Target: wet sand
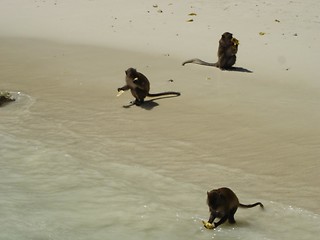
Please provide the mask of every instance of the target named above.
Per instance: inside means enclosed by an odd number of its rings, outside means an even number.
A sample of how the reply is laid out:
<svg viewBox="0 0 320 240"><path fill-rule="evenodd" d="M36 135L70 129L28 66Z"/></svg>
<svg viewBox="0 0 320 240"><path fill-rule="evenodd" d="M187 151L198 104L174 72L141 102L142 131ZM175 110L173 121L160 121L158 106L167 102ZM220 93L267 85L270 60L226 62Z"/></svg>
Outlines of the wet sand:
<svg viewBox="0 0 320 240"><path fill-rule="evenodd" d="M178 160L168 156L173 161L181 161L181 168L185 160L205 164L209 162L227 167L240 169L246 174L257 174L264 178L265 189L256 193L270 200L290 201L294 205L318 211L317 203L320 198L317 180L319 165L317 160L319 155L319 130L316 125L320 117L318 110L317 92L315 89L260 79L253 73L230 72L198 66L180 66L179 59L174 59L159 55L148 55L90 46L70 45L32 39L2 39L2 70L3 88L13 91L21 91L36 99L40 109L53 118L65 117L71 120L81 119L82 110L75 115L66 110L71 106L59 106L59 100L65 100L74 108L84 108L94 116L99 115L102 119L92 117L92 122L88 122L91 132L112 131L112 136L126 139L143 137L147 143L163 138L188 143L193 150L187 150ZM151 90L155 92L168 90L179 91L183 94L177 98L156 99L138 107L122 108L133 99L129 91L116 98L116 89L124 84L124 70L131 66L132 62L140 66L140 70L148 76L151 82ZM152 164L138 153L131 153L131 149L122 149L123 155L133 155L147 165ZM189 181L206 182L212 177L210 172L201 169L198 180ZM217 185L209 182L203 185L205 189ZM145 154L154 154L155 148L151 147ZM258 181L251 179L255 189ZM188 174L194 169L185 169ZM40 99L46 99L46 106ZM124 121L120 128L117 124ZM77 131L89 131L81 128ZM231 181L242 181L236 178ZM268 183L268 176L272 177Z"/></svg>

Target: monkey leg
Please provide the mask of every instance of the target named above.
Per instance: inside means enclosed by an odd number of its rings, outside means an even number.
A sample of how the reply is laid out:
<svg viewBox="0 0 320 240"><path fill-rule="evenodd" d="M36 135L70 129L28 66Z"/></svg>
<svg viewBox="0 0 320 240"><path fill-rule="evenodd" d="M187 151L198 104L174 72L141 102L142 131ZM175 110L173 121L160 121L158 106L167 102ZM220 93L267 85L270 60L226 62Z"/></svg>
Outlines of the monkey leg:
<svg viewBox="0 0 320 240"><path fill-rule="evenodd" d="M222 69L226 68L226 64L228 59L226 58L228 57L225 53L221 53L221 55L219 55L219 58L216 64L217 65L215 66L219 68Z"/></svg>
<svg viewBox="0 0 320 240"><path fill-rule="evenodd" d="M140 98L140 96L138 92L137 93L137 89L131 89L131 92L133 96L135 99L136 100L132 101L132 103L138 106L142 104L144 101L144 99L142 98Z"/></svg>
<svg viewBox="0 0 320 240"><path fill-rule="evenodd" d="M236 223L235 218L234 220L234 215L237 210L237 208L233 208L232 210L231 208L228 219L229 223L233 224Z"/></svg>
<svg viewBox="0 0 320 240"><path fill-rule="evenodd" d="M231 67L235 64L236 60L236 55L231 56L228 60L227 63L228 64L226 64L229 69Z"/></svg>
<svg viewBox="0 0 320 240"><path fill-rule="evenodd" d="M236 57L235 55L231 56L227 56L225 55L222 57L221 58L219 62L219 68L222 69L228 69L232 67L235 63L236 61Z"/></svg>
<svg viewBox="0 0 320 240"><path fill-rule="evenodd" d="M134 104L137 106L141 106L139 105L143 104L144 100L142 100L144 99L140 100L136 98L134 102Z"/></svg>
<svg viewBox="0 0 320 240"><path fill-rule="evenodd" d="M133 95L134 95L135 98L138 99L139 102L142 103L144 102L144 98L146 97L148 93L144 90L139 88L136 88Z"/></svg>

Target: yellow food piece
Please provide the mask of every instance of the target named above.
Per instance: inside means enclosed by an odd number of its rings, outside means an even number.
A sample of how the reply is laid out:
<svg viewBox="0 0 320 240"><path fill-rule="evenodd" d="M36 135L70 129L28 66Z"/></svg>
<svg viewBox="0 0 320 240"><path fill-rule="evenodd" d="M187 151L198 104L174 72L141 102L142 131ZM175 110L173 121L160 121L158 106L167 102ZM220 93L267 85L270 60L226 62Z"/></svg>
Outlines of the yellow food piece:
<svg viewBox="0 0 320 240"><path fill-rule="evenodd" d="M231 40L234 44L235 45L239 45L239 40L235 38L232 38Z"/></svg>
<svg viewBox="0 0 320 240"><path fill-rule="evenodd" d="M214 225L206 221L202 220L202 222L205 228L209 229L213 229L214 227Z"/></svg>
<svg viewBox="0 0 320 240"><path fill-rule="evenodd" d="M121 89L116 96L118 97L124 93L123 89L122 91Z"/></svg>

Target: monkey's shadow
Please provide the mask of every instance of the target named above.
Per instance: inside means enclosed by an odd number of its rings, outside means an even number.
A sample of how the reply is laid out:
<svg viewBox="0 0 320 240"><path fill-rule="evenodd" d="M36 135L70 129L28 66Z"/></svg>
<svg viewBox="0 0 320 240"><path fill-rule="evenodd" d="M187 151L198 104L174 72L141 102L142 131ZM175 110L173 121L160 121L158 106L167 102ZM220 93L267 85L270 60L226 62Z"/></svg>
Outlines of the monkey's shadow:
<svg viewBox="0 0 320 240"><path fill-rule="evenodd" d="M222 70L224 71L228 71L243 72L248 73L252 73L254 72L250 70L245 68L239 67L230 67L232 68L224 69Z"/></svg>
<svg viewBox="0 0 320 240"><path fill-rule="evenodd" d="M237 224L232 224L228 223L229 226L232 227L236 226L239 227L249 227L250 225L251 224L247 221L243 220L240 220L235 223Z"/></svg>
<svg viewBox="0 0 320 240"><path fill-rule="evenodd" d="M145 101L140 105L136 105L133 101L131 102L130 103L130 104L122 106L125 108L129 108L133 106L137 106L142 108L146 110L151 110L155 107L159 106L159 104L154 100L158 100L168 98L172 98L177 97L179 96L165 96L161 97L153 98L152 99Z"/></svg>

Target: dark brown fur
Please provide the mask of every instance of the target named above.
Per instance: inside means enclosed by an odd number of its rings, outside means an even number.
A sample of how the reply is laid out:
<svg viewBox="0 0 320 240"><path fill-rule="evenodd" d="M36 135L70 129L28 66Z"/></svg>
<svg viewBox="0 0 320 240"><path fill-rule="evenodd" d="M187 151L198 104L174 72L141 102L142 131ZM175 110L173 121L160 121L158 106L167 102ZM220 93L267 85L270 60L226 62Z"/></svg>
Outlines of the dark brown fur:
<svg viewBox="0 0 320 240"><path fill-rule="evenodd" d="M201 65L212 66L217 67L221 69L229 69L235 64L236 60L236 54L238 50L238 45L233 43L232 39L234 34L228 32L224 32L226 33L222 34L220 41L219 39L218 56L218 61L215 63L209 63L196 58L185 61L182 65L184 65L188 63L200 64Z"/></svg>
<svg viewBox="0 0 320 240"><path fill-rule="evenodd" d="M126 85L120 88L118 88L118 91L122 91L121 90L125 91L130 89L130 90L132 94L135 98L135 104L138 105L142 104L144 101L145 97L155 97L167 95L174 95L178 96L181 94L178 92L165 92L153 94L149 93L150 89L150 83L146 76L141 73L137 71L133 68L130 68L125 71L126 77Z"/></svg>
<svg viewBox="0 0 320 240"><path fill-rule="evenodd" d="M227 220L232 224L236 222L234 218L234 215L239 207L247 208L251 208L258 205L263 208L264 207L262 203L261 202L253 203L255 204L245 205L240 203L236 195L231 189L224 187L223 188L215 189L209 192L207 192L207 203L209 207L210 215L208 222L214 225L214 227L217 227L223 223ZM218 222L213 224L215 218L221 218Z"/></svg>

